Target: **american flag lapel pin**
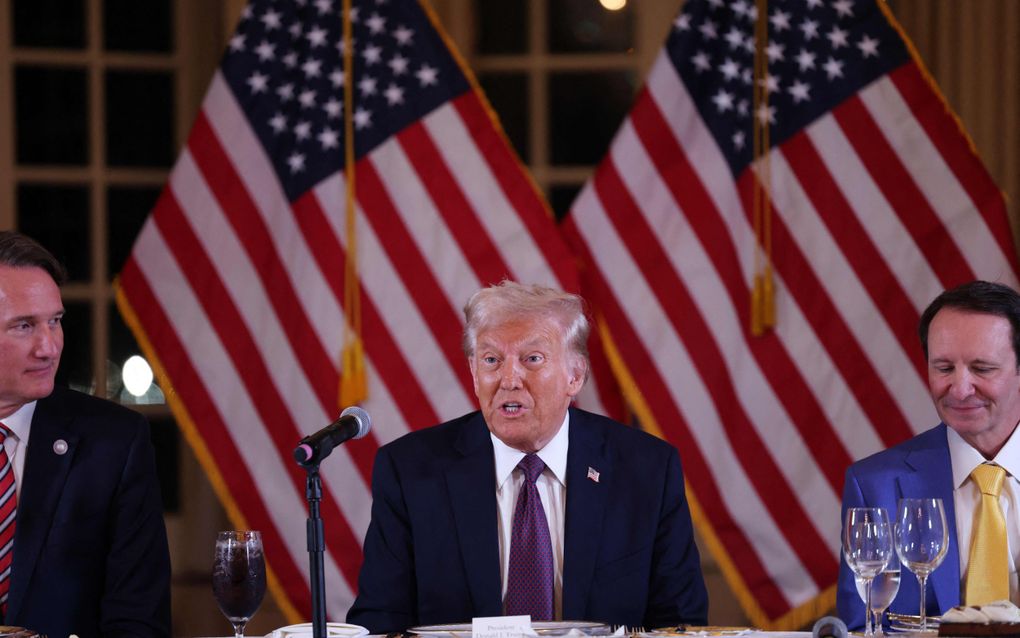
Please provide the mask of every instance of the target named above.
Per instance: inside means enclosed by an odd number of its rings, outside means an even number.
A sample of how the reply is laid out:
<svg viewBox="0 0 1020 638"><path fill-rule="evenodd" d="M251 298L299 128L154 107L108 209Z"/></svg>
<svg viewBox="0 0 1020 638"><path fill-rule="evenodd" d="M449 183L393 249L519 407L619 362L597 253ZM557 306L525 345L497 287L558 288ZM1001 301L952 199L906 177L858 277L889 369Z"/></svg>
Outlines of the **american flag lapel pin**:
<svg viewBox="0 0 1020 638"><path fill-rule="evenodd" d="M595 483L599 483L600 472L589 466L587 472L587 478Z"/></svg>

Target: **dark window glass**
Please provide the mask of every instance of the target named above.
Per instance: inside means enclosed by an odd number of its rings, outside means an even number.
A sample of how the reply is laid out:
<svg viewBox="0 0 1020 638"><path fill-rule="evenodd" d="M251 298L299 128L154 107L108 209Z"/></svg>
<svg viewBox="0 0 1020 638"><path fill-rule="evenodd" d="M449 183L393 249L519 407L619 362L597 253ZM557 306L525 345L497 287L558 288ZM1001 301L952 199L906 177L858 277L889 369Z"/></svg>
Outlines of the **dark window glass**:
<svg viewBox="0 0 1020 638"><path fill-rule="evenodd" d="M85 165L88 157L87 120L87 94L86 71L77 69L19 66L15 70L15 121L17 163L25 164Z"/></svg>
<svg viewBox="0 0 1020 638"><path fill-rule="evenodd" d="M140 387L125 382L125 375L132 372L129 366L135 365L139 362L127 363L134 356L144 358L134 336L116 306L111 304L109 312L108 333L109 346L107 392L109 397L124 404L165 404L165 397L157 381L152 377L151 385ZM145 367L152 373L151 363L145 360Z"/></svg>
<svg viewBox="0 0 1020 638"><path fill-rule="evenodd" d="M91 332L92 322L91 307L88 302L70 302L64 301L65 313L63 321L64 347L56 378L58 384L83 392L95 394L95 386L92 374L92 343Z"/></svg>
<svg viewBox="0 0 1020 638"><path fill-rule="evenodd" d="M479 79L483 89L496 112L509 139L524 162L530 161L530 151L528 131L528 84L526 75L522 74L499 73L482 75Z"/></svg>
<svg viewBox="0 0 1020 638"><path fill-rule="evenodd" d="M18 47L45 47L79 49L85 47L85 33L84 4L83 0L13 0L12 7L14 44Z"/></svg>
<svg viewBox="0 0 1020 638"><path fill-rule="evenodd" d="M104 46L107 50L124 51L169 52L172 48L171 35L172 18L170 0L104 0L103 5L104 35Z"/></svg>
<svg viewBox="0 0 1020 638"><path fill-rule="evenodd" d="M549 76L548 87L551 104L550 137L551 163L558 165L585 165L596 164L606 152L613 135L622 121L632 102L634 87L634 75L629 72L607 72L593 73L556 73Z"/></svg>
<svg viewBox="0 0 1020 638"><path fill-rule="evenodd" d="M111 279L122 269L137 236L161 191L160 187L109 187L108 192L108 219L107 223L108 257L108 273Z"/></svg>
<svg viewBox="0 0 1020 638"><path fill-rule="evenodd" d="M174 148L174 122L173 73L161 72L112 71L106 74L106 128L107 164L114 166L133 166L168 167L173 160Z"/></svg>
<svg viewBox="0 0 1020 638"><path fill-rule="evenodd" d="M17 226L20 231L36 239L56 256L64 265L71 281L88 281L91 275L90 256L89 191L87 187L49 184L19 184L17 191Z"/></svg>
<svg viewBox="0 0 1020 638"><path fill-rule="evenodd" d="M525 0L479 0L476 2L478 25L476 51L482 54L519 54L527 51L527 5Z"/></svg>
<svg viewBox="0 0 1020 638"><path fill-rule="evenodd" d="M179 432L174 419L170 416L155 416L149 417L151 436L155 452L157 475L161 489L162 504L165 512L175 513L179 510L180 504L179 476L180 472L179 445Z"/></svg>
<svg viewBox="0 0 1020 638"><path fill-rule="evenodd" d="M633 48L633 29L634 17L630 2L623 9L612 11L603 8L597 0L555 0L547 3L548 51L555 53L598 52L624 52Z"/></svg>
<svg viewBox="0 0 1020 638"><path fill-rule="evenodd" d="M549 188L549 202L554 212L557 221L561 221L568 213L577 195L580 191L581 187L577 185L572 185L568 186L553 186Z"/></svg>

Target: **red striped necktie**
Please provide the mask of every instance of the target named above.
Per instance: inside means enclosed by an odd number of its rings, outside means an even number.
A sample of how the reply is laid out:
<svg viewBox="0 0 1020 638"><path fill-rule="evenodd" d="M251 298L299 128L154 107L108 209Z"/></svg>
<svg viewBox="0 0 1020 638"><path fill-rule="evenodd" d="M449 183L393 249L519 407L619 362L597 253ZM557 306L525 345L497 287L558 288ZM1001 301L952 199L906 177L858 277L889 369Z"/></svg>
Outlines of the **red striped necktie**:
<svg viewBox="0 0 1020 638"><path fill-rule="evenodd" d="M12 463L3 444L11 432L6 425L0 423L0 611L6 617L8 595L9 591L17 506L16 486Z"/></svg>

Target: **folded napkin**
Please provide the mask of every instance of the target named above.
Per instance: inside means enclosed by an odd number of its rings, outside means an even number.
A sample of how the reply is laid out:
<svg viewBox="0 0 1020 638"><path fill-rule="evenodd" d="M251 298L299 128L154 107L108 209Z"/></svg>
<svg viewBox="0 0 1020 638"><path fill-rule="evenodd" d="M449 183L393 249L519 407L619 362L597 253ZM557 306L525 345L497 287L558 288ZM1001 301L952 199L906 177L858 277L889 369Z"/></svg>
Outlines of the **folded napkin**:
<svg viewBox="0 0 1020 638"><path fill-rule="evenodd" d="M333 623L331 622L326 624L326 637L356 638L370 634L367 628L361 626L343 623ZM276 629L270 635L271 638L312 638L313 632L312 623L303 623Z"/></svg>
<svg viewBox="0 0 1020 638"><path fill-rule="evenodd" d="M1001 600L986 605L974 606L956 606L941 616L941 623L1015 623L1020 622L1020 609L1008 600Z"/></svg>

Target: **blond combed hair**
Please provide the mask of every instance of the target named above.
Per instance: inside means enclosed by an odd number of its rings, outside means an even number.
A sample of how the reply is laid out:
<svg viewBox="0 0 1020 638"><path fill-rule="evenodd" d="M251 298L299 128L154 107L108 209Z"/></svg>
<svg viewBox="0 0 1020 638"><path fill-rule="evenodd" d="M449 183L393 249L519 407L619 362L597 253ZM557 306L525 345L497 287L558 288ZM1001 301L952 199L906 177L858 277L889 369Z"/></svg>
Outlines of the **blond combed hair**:
<svg viewBox="0 0 1020 638"><path fill-rule="evenodd" d="M568 350L583 362L587 379L589 364L587 342L591 329L585 310L585 300L580 296L537 284L522 284L504 279L498 284L484 288L473 294L464 307L465 323L462 346L465 354L469 359L473 357L478 334L481 330L523 317L549 318L558 322L563 330L564 342Z"/></svg>

